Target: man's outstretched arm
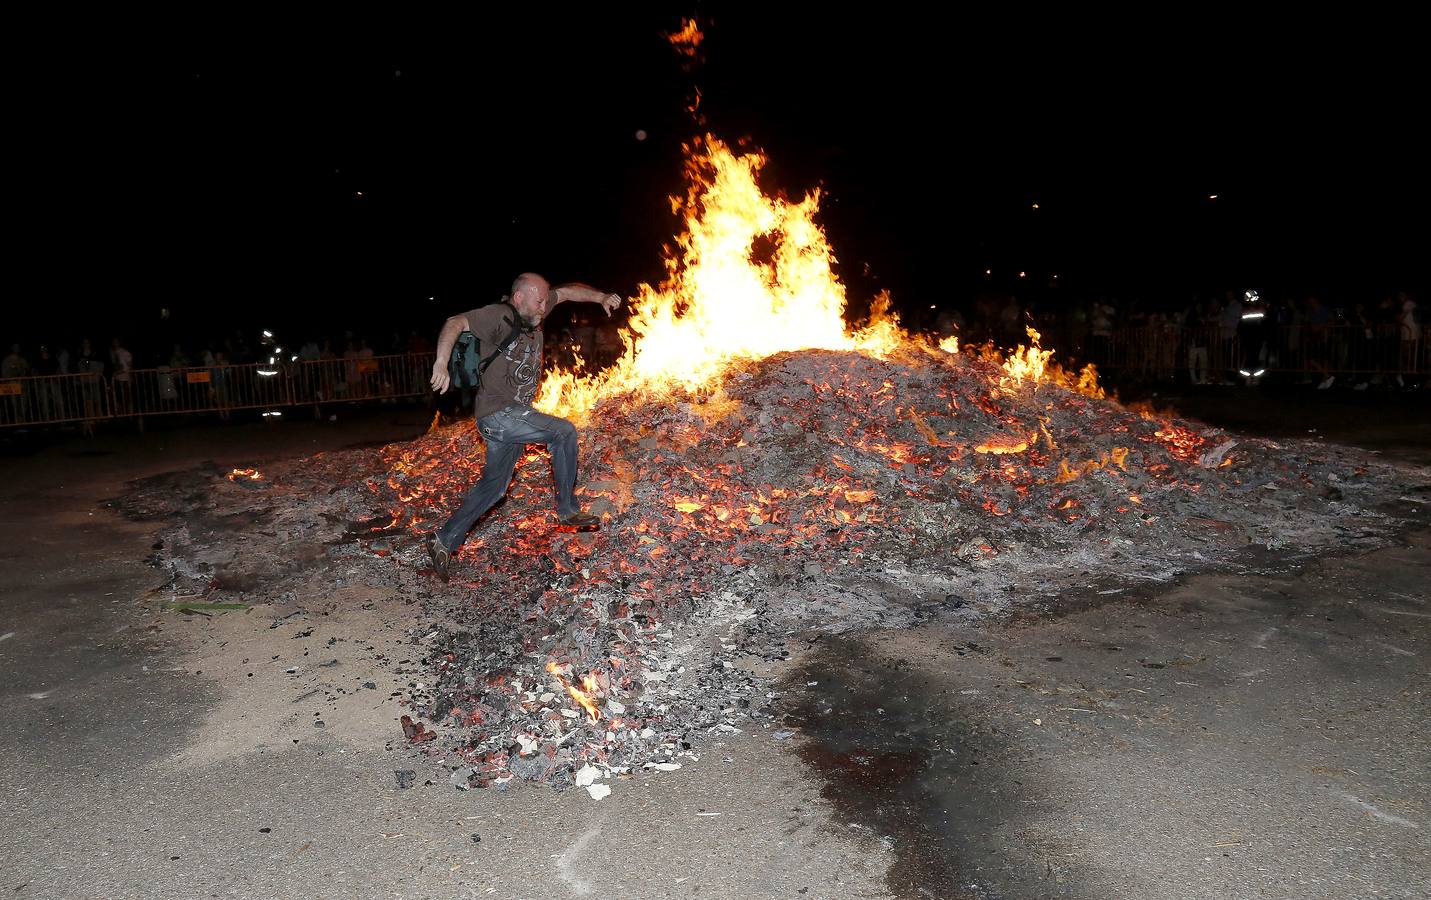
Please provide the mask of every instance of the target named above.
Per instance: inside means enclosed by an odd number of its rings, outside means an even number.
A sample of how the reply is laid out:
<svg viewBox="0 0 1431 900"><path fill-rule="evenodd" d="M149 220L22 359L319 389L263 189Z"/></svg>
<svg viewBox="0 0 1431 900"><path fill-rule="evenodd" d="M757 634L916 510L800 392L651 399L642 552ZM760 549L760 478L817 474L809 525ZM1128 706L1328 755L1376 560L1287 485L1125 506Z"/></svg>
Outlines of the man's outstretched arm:
<svg viewBox="0 0 1431 900"><path fill-rule="evenodd" d="M462 332L470 330L470 324L464 313L447 319L439 333L431 380L431 388L438 393L444 393L450 387L450 377L448 369L448 362L456 342Z"/></svg>
<svg viewBox="0 0 1431 900"><path fill-rule="evenodd" d="M616 309L620 308L623 301L619 294L603 292L584 284L574 282L561 285L553 288L552 293L556 303L569 302L583 302L600 304L608 316Z"/></svg>

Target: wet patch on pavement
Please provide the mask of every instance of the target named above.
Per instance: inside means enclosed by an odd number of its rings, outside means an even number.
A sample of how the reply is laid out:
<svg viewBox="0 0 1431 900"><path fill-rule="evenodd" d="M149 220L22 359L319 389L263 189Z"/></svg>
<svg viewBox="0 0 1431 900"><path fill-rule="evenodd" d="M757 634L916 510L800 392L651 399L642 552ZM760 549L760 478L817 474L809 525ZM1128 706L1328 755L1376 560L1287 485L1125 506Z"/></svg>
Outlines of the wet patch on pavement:
<svg viewBox="0 0 1431 900"><path fill-rule="evenodd" d="M897 898L959 898L1357 895L1367 885L1417 885L1418 838L1431 805L1421 774L1426 771L1424 665L1428 636L1427 554L1431 532L1405 534L1402 546L1288 566L1271 573L1206 576L1104 596L1069 613L981 627L944 622L812 642L780 686L788 726L800 734L799 754L823 782L822 792L846 827L884 843L896 858L886 885ZM1356 853L1332 863L1323 849L1333 839Z"/></svg>
<svg viewBox="0 0 1431 900"><path fill-rule="evenodd" d="M1046 862L1040 867L1006 846L1005 837L1022 831L1020 794L1032 788L1008 764L1013 750L1007 733L974 707L952 672L931 667L938 659L911 660L875 636L822 640L781 685L787 709L785 723L800 733L799 755L823 780L822 794L850 830L864 833L896 856L885 881L894 897L963 900L1035 896L1083 897L1064 871ZM975 642L944 648L955 660L988 652Z"/></svg>

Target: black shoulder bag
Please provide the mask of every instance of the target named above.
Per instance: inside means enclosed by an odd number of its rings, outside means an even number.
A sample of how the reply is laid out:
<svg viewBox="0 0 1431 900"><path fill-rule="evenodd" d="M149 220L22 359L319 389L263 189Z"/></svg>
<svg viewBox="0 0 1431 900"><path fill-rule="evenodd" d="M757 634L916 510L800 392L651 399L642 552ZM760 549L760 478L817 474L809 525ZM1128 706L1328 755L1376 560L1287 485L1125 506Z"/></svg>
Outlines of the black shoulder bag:
<svg viewBox="0 0 1431 900"><path fill-rule="evenodd" d="M499 304L508 308L509 314L503 317L509 330L505 338L486 357L482 355L481 339L469 331L462 332L452 351L448 368L452 385L462 389L480 389L482 376L495 358L509 349L522 331L521 319L515 308L505 300Z"/></svg>

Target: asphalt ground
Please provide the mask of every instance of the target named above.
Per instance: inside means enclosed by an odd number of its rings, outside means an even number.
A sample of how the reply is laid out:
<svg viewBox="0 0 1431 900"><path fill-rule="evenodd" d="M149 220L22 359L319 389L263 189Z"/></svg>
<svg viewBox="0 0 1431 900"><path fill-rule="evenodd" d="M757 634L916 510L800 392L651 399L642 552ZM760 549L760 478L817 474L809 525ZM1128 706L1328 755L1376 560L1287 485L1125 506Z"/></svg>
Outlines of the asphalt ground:
<svg viewBox="0 0 1431 900"><path fill-rule="evenodd" d="M158 574L146 564L155 525L125 521L107 505L132 479L207 464L260 466L266 459L404 439L427 427L425 410L393 408L341 415L338 422L163 422L97 436L9 434L0 439L0 716L0 793L8 826L0 832L0 885L14 897L928 897L983 898L1420 897L1431 895L1431 784L1427 734L1431 641L1431 537L1415 528L1384 550L1284 564L1262 558L1242 571L1107 595L1102 584L1066 598L1060 614L975 627L944 624L807 641L776 676L786 718L777 726L707 741L681 771L621 779L607 799L531 786L457 792L440 764L401 743L396 696L414 673L401 654L423 622L418 607L380 593L329 598L310 640L298 641L259 610L189 617L162 608ZM1218 424L1276 435L1316 435L1425 466L1431 455L1424 405L1375 396L1283 398L1217 389L1184 398L1153 397ZM291 674L318 645L336 648L323 694Z"/></svg>

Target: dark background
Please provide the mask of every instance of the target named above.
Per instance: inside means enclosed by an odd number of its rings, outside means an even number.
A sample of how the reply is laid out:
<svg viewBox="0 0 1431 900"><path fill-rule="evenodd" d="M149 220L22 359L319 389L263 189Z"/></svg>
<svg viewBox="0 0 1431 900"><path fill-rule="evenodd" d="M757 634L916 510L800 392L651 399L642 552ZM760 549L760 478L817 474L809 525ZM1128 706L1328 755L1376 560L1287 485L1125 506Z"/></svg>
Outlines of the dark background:
<svg viewBox="0 0 1431 900"><path fill-rule="evenodd" d="M908 310L969 302L983 289L1016 289L1052 304L1100 294L1182 306L1191 294L1234 287L1375 301L1396 289L1425 293L1424 73L1406 20L1257 22L1200 11L1198 20L1068 17L1054 22L1023 12L1004 22L893 5L853 12L773 12L755 5L601 9L556 4L529 12L424 22L346 19L303 29L281 19L165 23L161 39L134 21L74 43L52 29L17 74L14 182L19 287L5 333L29 341L123 334L142 366L142 349L271 327L297 340L352 331L380 342L414 328L433 334L444 316L496 299L517 272L529 269L625 292L662 276L662 247L679 230L666 196L681 192L681 144L702 130L767 151L766 188L797 197L817 185L826 192L822 214L855 310L884 287ZM675 54L663 36L694 11L706 38L694 63ZM684 110L694 87L701 88L701 124Z"/></svg>

